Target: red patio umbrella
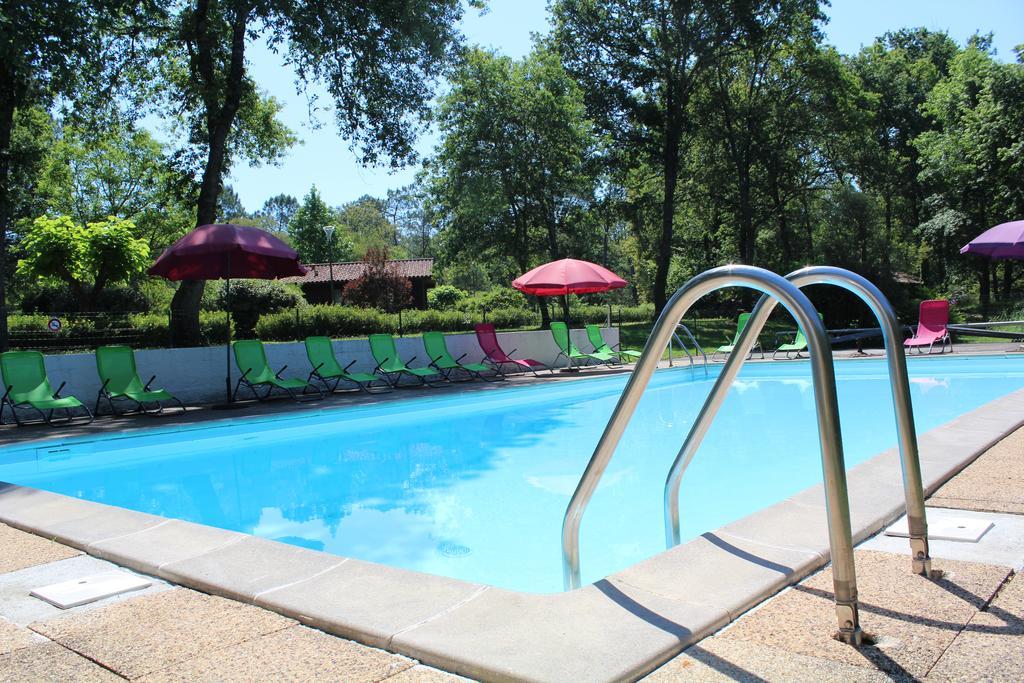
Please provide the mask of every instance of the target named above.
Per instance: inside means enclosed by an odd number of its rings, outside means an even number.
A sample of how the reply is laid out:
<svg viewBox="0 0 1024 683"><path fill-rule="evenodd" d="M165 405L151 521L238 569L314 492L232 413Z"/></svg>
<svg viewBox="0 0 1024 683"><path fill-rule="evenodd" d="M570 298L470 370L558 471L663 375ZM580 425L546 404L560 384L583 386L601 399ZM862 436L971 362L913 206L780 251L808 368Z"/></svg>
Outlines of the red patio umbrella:
<svg viewBox="0 0 1024 683"><path fill-rule="evenodd" d="M299 263L297 253L279 239L257 228L230 224L211 224L198 227L168 247L148 270L149 274L163 277L173 281L223 279L227 281L226 291L227 307L226 388L227 402L231 404L231 351L230 278L274 279L307 274L308 270Z"/></svg>
<svg viewBox="0 0 1024 683"><path fill-rule="evenodd" d="M980 254L994 260L1007 259L1024 259L1024 219L1000 224L986 231L971 241L960 250L960 254L969 253Z"/></svg>

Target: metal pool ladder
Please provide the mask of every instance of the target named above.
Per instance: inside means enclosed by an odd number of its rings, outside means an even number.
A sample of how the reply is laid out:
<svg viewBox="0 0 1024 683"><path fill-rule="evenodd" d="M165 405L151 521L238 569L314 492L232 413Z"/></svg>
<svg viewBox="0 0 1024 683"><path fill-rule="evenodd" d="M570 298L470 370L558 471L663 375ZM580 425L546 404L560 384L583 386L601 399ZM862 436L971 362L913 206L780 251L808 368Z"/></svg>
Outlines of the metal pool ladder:
<svg viewBox="0 0 1024 683"><path fill-rule="evenodd" d="M674 519L667 534L670 545L678 540L678 482L772 308L776 299L795 317L808 340L823 469L835 599L841 639L849 643L861 642L848 498L833 365L827 333L812 304L794 283L768 270L743 265L718 267L696 276L675 293L656 322L643 353L618 402L567 508L562 529L563 567L566 589L580 586L579 525L587 505L656 367L680 320L697 300L712 291L738 285L762 292L762 297L707 399L666 480L666 520ZM928 563L923 501L905 363L901 348L896 355L892 351L899 336L891 306L875 287L855 274L835 268L811 268L790 275L802 285L826 281L850 289L866 300L879 318L885 332L898 422L909 513L921 522L912 527L915 570L927 571Z"/></svg>
<svg viewBox="0 0 1024 683"><path fill-rule="evenodd" d="M698 352L703 358L704 377L707 378L709 374L708 369L708 358L704 350L697 341L694 336L686 325L680 322L676 325L677 331L672 334L672 337L682 350L689 360L689 365L692 377L694 369L694 357ZM694 348L694 354L690 353L685 344L678 334L680 330L688 337ZM668 363L671 368L673 365L673 345L670 340L668 347Z"/></svg>

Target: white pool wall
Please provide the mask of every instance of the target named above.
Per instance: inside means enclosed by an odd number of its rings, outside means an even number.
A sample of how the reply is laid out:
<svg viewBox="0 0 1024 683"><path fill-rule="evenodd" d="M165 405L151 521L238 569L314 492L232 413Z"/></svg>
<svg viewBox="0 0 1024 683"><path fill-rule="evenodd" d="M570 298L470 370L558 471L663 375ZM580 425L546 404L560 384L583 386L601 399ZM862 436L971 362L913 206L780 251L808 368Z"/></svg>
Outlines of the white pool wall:
<svg viewBox="0 0 1024 683"><path fill-rule="evenodd" d="M156 375L153 387L166 389L186 403L205 403L223 400L225 391L226 352L223 345L197 348L143 349L135 351L137 368L143 382ZM47 354L45 361L49 379L55 388L66 381L62 396L73 395L92 407L100 386L93 353ZM563 365L565 360L557 361L558 350L549 331L498 332L499 341L504 350L518 358L532 358L548 365ZM283 377L306 377L311 370L303 341L265 344L269 364L276 370L287 364ZM371 372L375 366L366 338L333 341L336 358L344 366L355 359L354 371ZM474 333L445 333L448 349L455 358L467 353L462 362L479 362L483 355ZM420 337L395 338L399 354L407 361L415 356L414 367L426 365L428 361ZM574 343L584 352L591 349L584 329L573 329L572 336ZM619 328L613 327L601 330L608 345L618 344ZM232 380L237 382L238 372L232 361Z"/></svg>

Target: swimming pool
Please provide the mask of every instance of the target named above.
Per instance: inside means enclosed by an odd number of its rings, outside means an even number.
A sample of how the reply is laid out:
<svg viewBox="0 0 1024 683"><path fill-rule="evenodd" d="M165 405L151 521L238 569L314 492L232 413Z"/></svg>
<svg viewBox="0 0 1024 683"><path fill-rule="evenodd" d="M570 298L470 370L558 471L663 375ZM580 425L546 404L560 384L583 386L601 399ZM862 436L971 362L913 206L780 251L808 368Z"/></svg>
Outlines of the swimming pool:
<svg viewBox="0 0 1024 683"><path fill-rule="evenodd" d="M620 376L392 401L379 404L130 433L0 448L0 480L145 512L207 524L346 556L524 591L549 592L561 590L560 529L564 509L627 378ZM681 489L682 537L688 539L772 504L820 480L821 473L808 364L797 362L745 366L686 476ZM662 488L667 469L712 383L684 368L657 372L587 512L580 531L584 582L593 581L663 550ZM1024 358L945 357L909 362L917 427L922 432L1024 386ZM847 466L860 462L896 443L886 366L880 360L836 363Z"/></svg>

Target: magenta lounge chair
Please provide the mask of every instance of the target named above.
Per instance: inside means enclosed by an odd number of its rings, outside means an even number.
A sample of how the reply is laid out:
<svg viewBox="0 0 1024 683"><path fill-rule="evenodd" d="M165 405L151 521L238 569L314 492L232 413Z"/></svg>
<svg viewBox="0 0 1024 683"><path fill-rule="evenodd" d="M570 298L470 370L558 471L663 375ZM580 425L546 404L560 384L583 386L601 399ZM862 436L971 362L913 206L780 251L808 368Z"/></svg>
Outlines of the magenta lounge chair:
<svg viewBox="0 0 1024 683"><path fill-rule="evenodd" d="M904 346L912 351L914 348L918 348L919 353L923 353L922 347L928 345L928 353L931 353L935 343L940 342L940 353L944 352L946 343L949 343L950 351L953 352L953 345L947 327L949 320L949 302L945 300L927 300L921 302L919 310L919 321L917 330L913 337L904 341Z"/></svg>
<svg viewBox="0 0 1024 683"><path fill-rule="evenodd" d="M500 374L504 375L503 366L510 365L520 371L530 370L537 376L537 369L549 369L545 365L533 359L515 359L510 356L515 353L515 348L510 354L506 354L499 345L493 324L475 324L475 332L480 346L485 355L484 361L492 365Z"/></svg>

